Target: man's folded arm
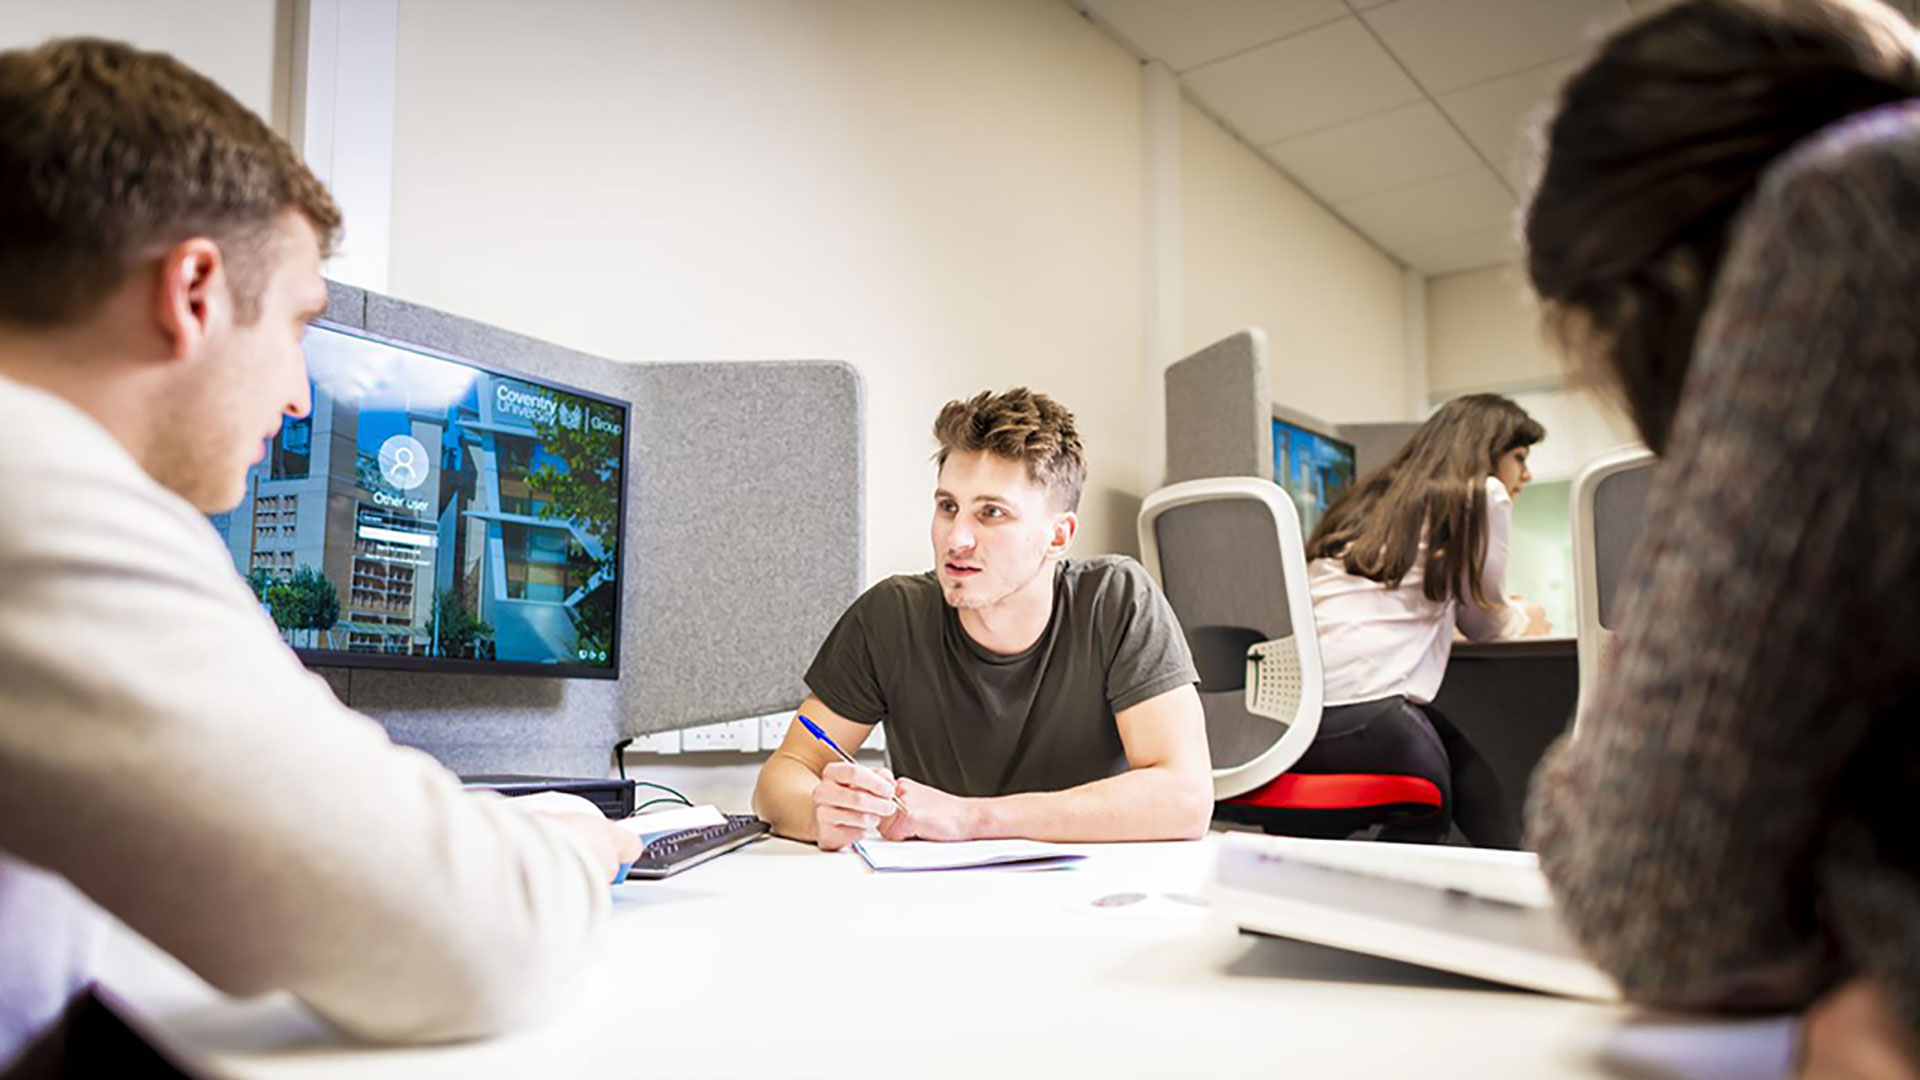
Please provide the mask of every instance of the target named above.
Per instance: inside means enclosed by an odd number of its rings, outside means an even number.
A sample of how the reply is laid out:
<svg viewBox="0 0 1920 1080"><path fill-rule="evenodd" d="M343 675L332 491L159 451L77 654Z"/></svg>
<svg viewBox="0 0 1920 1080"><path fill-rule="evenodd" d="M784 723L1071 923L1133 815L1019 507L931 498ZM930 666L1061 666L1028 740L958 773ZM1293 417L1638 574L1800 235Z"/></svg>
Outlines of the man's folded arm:
<svg viewBox="0 0 1920 1080"><path fill-rule="evenodd" d="M1203 712L1198 694L1188 682L1119 711L1115 720L1131 768L1124 773L1057 792L1029 793L979 800L979 836L1018 837L1061 842L1137 841L1195 839L1205 835L1212 813L1212 773Z"/></svg>

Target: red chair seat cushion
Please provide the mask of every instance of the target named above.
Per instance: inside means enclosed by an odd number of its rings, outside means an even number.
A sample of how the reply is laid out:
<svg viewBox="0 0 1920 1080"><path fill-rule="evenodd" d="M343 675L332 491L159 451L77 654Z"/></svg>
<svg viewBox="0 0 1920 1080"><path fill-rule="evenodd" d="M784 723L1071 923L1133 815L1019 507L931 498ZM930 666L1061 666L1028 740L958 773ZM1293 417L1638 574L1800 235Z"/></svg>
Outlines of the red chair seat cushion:
<svg viewBox="0 0 1920 1080"><path fill-rule="evenodd" d="M1395 805L1424 805L1438 809L1442 804L1441 793L1434 783L1424 778L1402 775L1356 774L1307 774L1286 773L1249 792L1220 801L1231 804L1275 809L1336 810Z"/></svg>

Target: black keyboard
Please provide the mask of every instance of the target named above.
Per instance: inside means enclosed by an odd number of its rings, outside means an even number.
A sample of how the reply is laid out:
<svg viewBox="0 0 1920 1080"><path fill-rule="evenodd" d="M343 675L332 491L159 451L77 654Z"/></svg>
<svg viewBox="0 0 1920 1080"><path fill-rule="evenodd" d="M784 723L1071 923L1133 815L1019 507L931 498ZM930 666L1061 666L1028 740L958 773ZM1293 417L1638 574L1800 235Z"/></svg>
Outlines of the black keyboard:
<svg viewBox="0 0 1920 1080"><path fill-rule="evenodd" d="M648 843L642 855L629 868L627 878L655 879L664 878L692 866L770 835L770 825L753 815L728 815L724 824L694 828L666 834Z"/></svg>

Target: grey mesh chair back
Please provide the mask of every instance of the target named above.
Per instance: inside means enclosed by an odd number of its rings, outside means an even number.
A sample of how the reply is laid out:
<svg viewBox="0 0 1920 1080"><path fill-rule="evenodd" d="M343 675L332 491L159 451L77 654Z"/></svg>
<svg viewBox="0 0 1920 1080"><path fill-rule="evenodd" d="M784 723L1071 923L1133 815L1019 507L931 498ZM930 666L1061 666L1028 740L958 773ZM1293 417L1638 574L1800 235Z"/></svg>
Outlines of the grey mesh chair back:
<svg viewBox="0 0 1920 1080"><path fill-rule="evenodd" d="M1580 715L1584 712L1603 673L1612 648L1619 590L1631 553L1644 530L1655 456L1642 446L1613 450L1589 462L1576 477L1573 487L1572 524L1575 565L1576 628L1579 676L1579 701L1574 730L1577 736Z"/></svg>
<svg viewBox="0 0 1920 1080"><path fill-rule="evenodd" d="M1246 477L1218 477L1181 482L1152 493L1143 504L1138 523L1143 562L1165 593L1194 650L1213 761L1216 800L1252 791L1281 774L1302 756L1318 731L1322 704L1322 671L1297 511L1285 491L1272 482Z"/></svg>

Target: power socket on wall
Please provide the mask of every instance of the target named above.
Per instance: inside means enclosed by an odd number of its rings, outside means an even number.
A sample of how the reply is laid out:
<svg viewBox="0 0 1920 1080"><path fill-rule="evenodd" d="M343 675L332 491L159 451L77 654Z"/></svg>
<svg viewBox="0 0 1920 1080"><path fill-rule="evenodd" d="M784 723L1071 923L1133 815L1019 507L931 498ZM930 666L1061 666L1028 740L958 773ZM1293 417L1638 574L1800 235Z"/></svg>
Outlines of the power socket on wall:
<svg viewBox="0 0 1920 1080"><path fill-rule="evenodd" d="M681 748L683 752L739 751L755 752L759 749L758 726L755 719L747 719L681 730Z"/></svg>
<svg viewBox="0 0 1920 1080"><path fill-rule="evenodd" d="M642 736L635 740L628 752L636 754L710 753L715 752L769 753L779 747L793 721L794 712L781 712L762 716ZM886 748L884 726L874 729L860 749L861 753L884 753Z"/></svg>
<svg viewBox="0 0 1920 1080"><path fill-rule="evenodd" d="M759 750L770 752L779 748L793 722L793 713L772 714L759 718ZM884 725L874 729L860 748L861 752L884 752L886 747Z"/></svg>
<svg viewBox="0 0 1920 1080"><path fill-rule="evenodd" d="M778 748L784 739L789 728L793 722L792 715L785 713L765 715L759 719L759 744L761 749L770 751Z"/></svg>

